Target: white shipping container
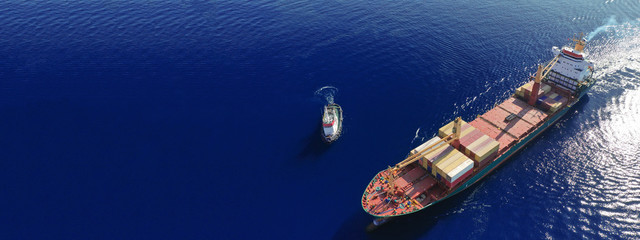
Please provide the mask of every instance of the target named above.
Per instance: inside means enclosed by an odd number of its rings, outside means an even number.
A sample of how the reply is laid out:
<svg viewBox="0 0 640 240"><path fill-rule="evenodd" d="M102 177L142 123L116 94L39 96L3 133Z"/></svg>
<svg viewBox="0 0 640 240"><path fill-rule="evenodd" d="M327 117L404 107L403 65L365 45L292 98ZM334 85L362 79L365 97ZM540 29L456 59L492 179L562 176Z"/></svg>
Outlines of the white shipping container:
<svg viewBox="0 0 640 240"><path fill-rule="evenodd" d="M461 164L446 175L450 176L450 182L452 183L454 182L460 177L469 171L471 171L474 165L474 161L470 159L468 159Z"/></svg>
<svg viewBox="0 0 640 240"><path fill-rule="evenodd" d="M435 137L422 144L416 148L411 151L411 155L413 155L424 149L429 146L435 143L440 140L442 139L436 135ZM434 149L440 147L445 142L441 142L435 147L431 149Z"/></svg>

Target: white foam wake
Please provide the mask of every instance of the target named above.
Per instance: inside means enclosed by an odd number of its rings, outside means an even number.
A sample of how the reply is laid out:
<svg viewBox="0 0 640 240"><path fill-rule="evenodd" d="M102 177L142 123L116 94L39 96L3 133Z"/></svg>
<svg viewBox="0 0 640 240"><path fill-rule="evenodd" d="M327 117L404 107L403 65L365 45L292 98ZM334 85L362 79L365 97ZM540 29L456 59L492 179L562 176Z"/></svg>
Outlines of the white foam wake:
<svg viewBox="0 0 640 240"><path fill-rule="evenodd" d="M328 104L330 104L334 103L334 99L337 94L338 90L338 88L331 86L324 86L319 89L315 91L314 95L325 99Z"/></svg>
<svg viewBox="0 0 640 240"><path fill-rule="evenodd" d="M586 40L589 41L598 34L609 29L610 28L614 27L619 24L618 23L616 20L616 16L614 15L610 16L607 21L604 25L600 26L593 31L587 35Z"/></svg>

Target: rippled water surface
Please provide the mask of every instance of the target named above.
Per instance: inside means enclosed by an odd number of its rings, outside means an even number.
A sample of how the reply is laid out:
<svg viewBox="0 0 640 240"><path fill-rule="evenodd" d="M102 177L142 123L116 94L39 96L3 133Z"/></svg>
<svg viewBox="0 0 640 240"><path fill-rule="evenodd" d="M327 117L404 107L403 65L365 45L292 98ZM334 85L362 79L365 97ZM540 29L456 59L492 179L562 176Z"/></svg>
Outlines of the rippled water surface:
<svg viewBox="0 0 640 240"><path fill-rule="evenodd" d="M0 239L478 239L640 239L640 4L636 1L232 1L95 1L0 1L0 180L1 210ZM370 234L363 230L372 219L358 204L364 187L377 172L403 159L408 151L434 135L438 128L458 115L468 121L509 96L540 64L552 58L550 47L572 43L567 39L580 32L590 39L586 51L596 67L597 86L561 120L479 184L431 209L397 220ZM331 146L321 143L319 130L322 105L333 100L345 109L344 135Z"/></svg>

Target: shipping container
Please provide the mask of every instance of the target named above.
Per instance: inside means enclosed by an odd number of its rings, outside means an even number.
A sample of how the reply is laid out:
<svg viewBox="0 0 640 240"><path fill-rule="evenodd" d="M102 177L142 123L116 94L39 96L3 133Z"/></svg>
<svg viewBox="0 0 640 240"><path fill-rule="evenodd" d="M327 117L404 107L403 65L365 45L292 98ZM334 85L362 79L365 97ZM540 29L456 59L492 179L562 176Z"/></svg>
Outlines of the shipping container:
<svg viewBox="0 0 640 240"><path fill-rule="evenodd" d="M449 166L456 164L457 161L462 158L466 158L466 156L460 152L456 151L457 152L453 155L452 155L446 159L444 159L435 165L436 173L442 176L445 174L445 169Z"/></svg>
<svg viewBox="0 0 640 240"><path fill-rule="evenodd" d="M443 138L447 136L452 134L453 132L454 121L452 121L447 124L439 129L438 134L439 137ZM462 131L461 133L461 137L473 131L476 128L474 128L466 122L462 120L461 121L461 127Z"/></svg>
<svg viewBox="0 0 640 240"><path fill-rule="evenodd" d="M521 97L521 98L526 100L527 99L531 96L531 92L533 88L534 82L535 81L531 81L526 83L520 87L516 90L516 95ZM538 96L542 96L543 95L551 90L551 86L541 82L540 87L538 92Z"/></svg>
<svg viewBox="0 0 640 240"><path fill-rule="evenodd" d="M427 159L431 162L432 172L433 176L437 176L438 164L442 162L444 164L450 158L459 153L459 151L454 148L450 146L447 146L447 147L444 151L439 154L428 156Z"/></svg>
<svg viewBox="0 0 640 240"><path fill-rule="evenodd" d="M414 149L410 151L410 154L413 155L421 151L427 147L441 140L441 138L437 136L436 136L424 143ZM438 146L442 146L444 143L445 142L441 142Z"/></svg>
<svg viewBox="0 0 640 240"><path fill-rule="evenodd" d="M494 126L480 118L478 118L473 121L469 123L469 124L482 131L483 133L492 138L500 143L499 152L501 152L505 149L513 145L516 141L516 139L508 134L498 129Z"/></svg>
<svg viewBox="0 0 640 240"><path fill-rule="evenodd" d="M443 142L432 149L434 150L429 153L424 155L423 155L420 160L420 164L431 173L435 174L435 172L434 168L432 168L433 163L442 160L440 159L447 156L455 149L449 145Z"/></svg>
<svg viewBox="0 0 640 240"><path fill-rule="evenodd" d="M450 189L457 187L459 184L473 173L474 173L473 167L471 170L469 170L465 173L459 177L458 178L458 179L452 182L446 181L446 180L444 181L446 186Z"/></svg>
<svg viewBox="0 0 640 240"><path fill-rule="evenodd" d="M484 161L491 153L499 151L499 142L487 136L486 137L479 139L467 148L469 151L469 156L474 160L480 162Z"/></svg>
<svg viewBox="0 0 640 240"><path fill-rule="evenodd" d="M479 138L475 141L465 147L465 153L466 153L471 156L475 153L474 152L477 148L477 146L487 141L492 139L487 135L483 135L483 136Z"/></svg>
<svg viewBox="0 0 640 240"><path fill-rule="evenodd" d="M445 184L449 187L455 186L458 179L462 180L469 173L473 171L474 161L470 160L471 159L467 159L464 161L455 168L450 171L444 176L445 180Z"/></svg>
<svg viewBox="0 0 640 240"><path fill-rule="evenodd" d="M492 139L491 140L491 141L487 143L480 146L478 150L474 153L475 157L476 157L475 160L479 162L487 161L488 157L492 154L497 152L499 149L499 142Z"/></svg>
<svg viewBox="0 0 640 240"><path fill-rule="evenodd" d="M559 94L554 92L551 92L546 95L541 97L540 96L539 103L540 107L552 113L555 112L562 107L568 102L568 99Z"/></svg>
<svg viewBox="0 0 640 240"><path fill-rule="evenodd" d="M469 158L463 154L462 153L460 157L459 157L453 162L447 166L442 168L441 170L441 174L444 175L445 175L451 172L451 170L455 169L457 167L465 161L471 159Z"/></svg>
<svg viewBox="0 0 640 240"><path fill-rule="evenodd" d="M459 149L460 151L465 153L468 155L467 147L478 139L485 135L483 132L478 129L473 128L475 129L475 130L464 137L461 138L460 143Z"/></svg>

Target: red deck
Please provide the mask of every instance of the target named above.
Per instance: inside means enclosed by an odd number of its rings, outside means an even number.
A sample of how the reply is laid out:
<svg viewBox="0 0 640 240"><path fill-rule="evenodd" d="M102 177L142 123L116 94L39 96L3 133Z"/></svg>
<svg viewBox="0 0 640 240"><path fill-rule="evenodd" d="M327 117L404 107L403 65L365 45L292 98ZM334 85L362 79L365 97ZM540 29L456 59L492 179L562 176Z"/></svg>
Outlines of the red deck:
<svg viewBox="0 0 640 240"><path fill-rule="evenodd" d="M411 188L407 191L406 190L407 195L411 198L415 198L419 196L422 192L424 192L435 185L437 181L431 177L428 177L417 183Z"/></svg>
<svg viewBox="0 0 640 240"><path fill-rule="evenodd" d="M422 176L426 174L426 170L420 167L416 167L411 170L395 181L396 185L399 189L403 189L409 185L414 181L418 179Z"/></svg>
<svg viewBox="0 0 640 240"><path fill-rule="evenodd" d="M543 122L548 116L547 114L542 111L532 107L523 101L517 98L511 97L499 105L499 107L511 113L515 114L519 117L532 125L537 126Z"/></svg>
<svg viewBox="0 0 640 240"><path fill-rule="evenodd" d="M535 127L533 125L516 117L509 121L504 120L512 113L506 111L499 107L497 107L492 109L486 113L480 116L480 117L493 125L498 128L508 133L518 139L521 138Z"/></svg>

